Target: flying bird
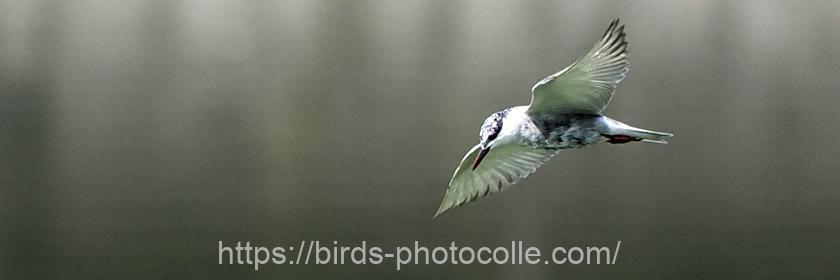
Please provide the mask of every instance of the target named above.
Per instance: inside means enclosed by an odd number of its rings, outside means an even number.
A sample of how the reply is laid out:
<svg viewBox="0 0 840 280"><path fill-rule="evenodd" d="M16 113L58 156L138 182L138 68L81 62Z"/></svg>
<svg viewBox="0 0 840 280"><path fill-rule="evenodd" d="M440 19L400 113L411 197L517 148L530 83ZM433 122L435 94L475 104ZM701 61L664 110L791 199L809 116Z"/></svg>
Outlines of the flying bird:
<svg viewBox="0 0 840 280"><path fill-rule="evenodd" d="M491 114L484 122L479 131L479 143L470 149L457 167L435 216L455 207L460 206L501 191L525 178L563 149L578 148L602 142L620 144L640 141L653 143L666 144L666 139L674 134L636 128L602 115L613 96L616 87L625 77L628 71L626 35L622 26L616 18L611 23L603 36L588 53L564 69L541 80L532 87L531 103L527 106L516 106Z"/></svg>

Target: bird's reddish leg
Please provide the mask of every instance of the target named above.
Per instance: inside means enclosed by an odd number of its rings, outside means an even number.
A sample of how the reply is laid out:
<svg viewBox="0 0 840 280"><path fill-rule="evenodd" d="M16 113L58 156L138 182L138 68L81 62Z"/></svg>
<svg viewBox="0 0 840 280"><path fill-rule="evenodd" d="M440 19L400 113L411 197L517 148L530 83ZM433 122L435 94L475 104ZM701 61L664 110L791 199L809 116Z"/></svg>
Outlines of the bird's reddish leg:
<svg viewBox="0 0 840 280"><path fill-rule="evenodd" d="M608 138L607 142L613 144L622 144L630 142L640 141L642 139L624 135L603 135Z"/></svg>

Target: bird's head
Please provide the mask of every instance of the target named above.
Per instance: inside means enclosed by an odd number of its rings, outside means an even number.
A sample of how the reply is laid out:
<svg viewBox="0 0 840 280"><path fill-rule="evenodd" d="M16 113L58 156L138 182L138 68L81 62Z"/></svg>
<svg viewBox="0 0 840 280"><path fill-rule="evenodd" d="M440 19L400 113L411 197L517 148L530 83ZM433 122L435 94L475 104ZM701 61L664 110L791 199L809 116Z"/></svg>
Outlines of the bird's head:
<svg viewBox="0 0 840 280"><path fill-rule="evenodd" d="M500 111L493 114L486 118L486 119L481 127L479 134L480 146L480 151L473 163L472 170L475 170L483 159L491 149L493 142L498 136L502 128L504 117L507 111Z"/></svg>

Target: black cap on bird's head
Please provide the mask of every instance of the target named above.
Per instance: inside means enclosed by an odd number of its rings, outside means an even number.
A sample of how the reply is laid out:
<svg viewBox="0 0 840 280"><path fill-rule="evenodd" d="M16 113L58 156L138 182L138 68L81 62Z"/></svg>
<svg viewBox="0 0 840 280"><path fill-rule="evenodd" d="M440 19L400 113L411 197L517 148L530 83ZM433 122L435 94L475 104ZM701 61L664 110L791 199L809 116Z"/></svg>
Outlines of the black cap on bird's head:
<svg viewBox="0 0 840 280"><path fill-rule="evenodd" d="M492 141L496 139L502 128L502 122L508 110L498 112L494 113L487 118L486 119L481 127L479 134L480 142L480 152L476 157L472 165L472 170L474 170L478 167L480 163L490 150Z"/></svg>

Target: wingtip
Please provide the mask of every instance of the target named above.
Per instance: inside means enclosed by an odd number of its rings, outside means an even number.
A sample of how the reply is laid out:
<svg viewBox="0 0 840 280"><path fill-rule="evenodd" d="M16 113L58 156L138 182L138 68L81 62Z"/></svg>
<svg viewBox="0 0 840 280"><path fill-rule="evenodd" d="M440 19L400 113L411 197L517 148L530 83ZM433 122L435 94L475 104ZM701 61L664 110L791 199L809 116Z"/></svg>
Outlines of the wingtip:
<svg viewBox="0 0 840 280"><path fill-rule="evenodd" d="M618 18L614 18L610 23L610 24L603 35L601 40L599 41L601 45L602 44L610 46L618 46L623 45L626 41L625 25L621 24Z"/></svg>
<svg viewBox="0 0 840 280"><path fill-rule="evenodd" d="M444 195L443 199L440 204L433 217L434 218L436 218L445 212L453 207L453 202L448 199L451 191L451 189L447 189L447 190Z"/></svg>
<svg viewBox="0 0 840 280"><path fill-rule="evenodd" d="M442 214L450 209L452 207L446 207L444 203L446 202L442 203L436 212L433 217L433 219L436 218Z"/></svg>
<svg viewBox="0 0 840 280"><path fill-rule="evenodd" d="M615 29L622 25L619 17L615 17L610 23L610 25L608 29Z"/></svg>
<svg viewBox="0 0 840 280"><path fill-rule="evenodd" d="M466 203L462 200L459 200L453 196L452 192L451 194L452 189L448 189L444 196L443 200L442 200L440 205L433 217L435 218L450 210Z"/></svg>
<svg viewBox="0 0 840 280"><path fill-rule="evenodd" d="M611 34L614 29L618 25L619 21L619 19L618 18L614 18L610 23L607 29L602 37L606 37L607 35Z"/></svg>

